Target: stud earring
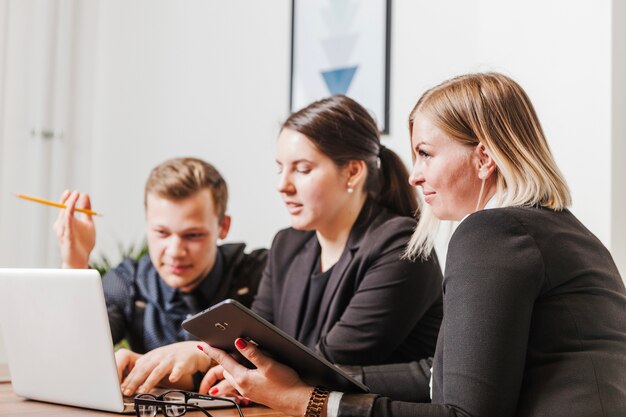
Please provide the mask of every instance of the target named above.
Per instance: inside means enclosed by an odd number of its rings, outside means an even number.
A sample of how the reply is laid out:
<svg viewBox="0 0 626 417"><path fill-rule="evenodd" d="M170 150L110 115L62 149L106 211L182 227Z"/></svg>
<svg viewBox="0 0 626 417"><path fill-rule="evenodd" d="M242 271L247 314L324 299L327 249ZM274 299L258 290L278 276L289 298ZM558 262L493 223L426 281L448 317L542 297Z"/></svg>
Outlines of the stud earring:
<svg viewBox="0 0 626 417"><path fill-rule="evenodd" d="M353 184L349 183L348 182L347 187L348 185L347 192L351 194L352 193L354 192L354 188L353 190L352 185Z"/></svg>

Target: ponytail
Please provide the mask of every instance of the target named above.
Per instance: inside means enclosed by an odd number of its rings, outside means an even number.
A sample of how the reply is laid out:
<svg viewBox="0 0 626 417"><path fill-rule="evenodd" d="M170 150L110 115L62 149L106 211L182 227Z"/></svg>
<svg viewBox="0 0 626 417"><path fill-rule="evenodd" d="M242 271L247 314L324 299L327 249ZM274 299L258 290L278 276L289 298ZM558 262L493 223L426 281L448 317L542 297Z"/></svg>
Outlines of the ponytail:
<svg viewBox="0 0 626 417"><path fill-rule="evenodd" d="M370 198L399 215L412 217L417 215L418 205L417 192L408 182L409 174L404 164L397 154L380 144L380 133L375 121L365 108L352 99L342 95L336 95L315 102L292 114L283 124L282 129L290 129L301 133L308 137L320 151L334 161L337 166L343 166L352 160L364 160L368 170L368 175L364 185L364 190Z"/></svg>
<svg viewBox="0 0 626 417"><path fill-rule="evenodd" d="M418 197L415 188L408 183L409 172L400 157L393 151L381 145L379 154L380 166L380 191L377 198L374 196L377 201L391 210L400 215L413 217L419 215Z"/></svg>

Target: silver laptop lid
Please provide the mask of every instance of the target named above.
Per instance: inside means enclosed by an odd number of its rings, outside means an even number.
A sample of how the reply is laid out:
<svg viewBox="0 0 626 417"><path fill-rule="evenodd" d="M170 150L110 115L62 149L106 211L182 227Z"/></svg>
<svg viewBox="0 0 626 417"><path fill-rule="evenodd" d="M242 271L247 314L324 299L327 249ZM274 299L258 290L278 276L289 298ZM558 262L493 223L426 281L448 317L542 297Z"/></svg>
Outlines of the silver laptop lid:
<svg viewBox="0 0 626 417"><path fill-rule="evenodd" d="M41 269L0 269L0 318L14 393L18 395L37 400L123 413L124 407L118 379L110 331L100 275L94 270Z"/></svg>

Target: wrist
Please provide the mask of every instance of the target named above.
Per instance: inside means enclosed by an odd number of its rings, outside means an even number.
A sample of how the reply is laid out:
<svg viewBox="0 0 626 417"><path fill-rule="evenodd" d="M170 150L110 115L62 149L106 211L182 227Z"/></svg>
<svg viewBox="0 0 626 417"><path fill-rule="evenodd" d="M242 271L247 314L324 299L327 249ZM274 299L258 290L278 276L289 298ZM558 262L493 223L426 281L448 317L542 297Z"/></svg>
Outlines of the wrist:
<svg viewBox="0 0 626 417"><path fill-rule="evenodd" d="M282 403L286 405L285 407L281 409L279 407L275 407L287 415L301 417L305 415L309 400L314 390L314 387L303 384L288 391L292 394L288 396L282 396Z"/></svg>
<svg viewBox="0 0 626 417"><path fill-rule="evenodd" d="M311 392L309 398L305 411L300 415L304 417L325 417L327 413L327 407L328 399L330 392L329 390L322 387L316 386Z"/></svg>

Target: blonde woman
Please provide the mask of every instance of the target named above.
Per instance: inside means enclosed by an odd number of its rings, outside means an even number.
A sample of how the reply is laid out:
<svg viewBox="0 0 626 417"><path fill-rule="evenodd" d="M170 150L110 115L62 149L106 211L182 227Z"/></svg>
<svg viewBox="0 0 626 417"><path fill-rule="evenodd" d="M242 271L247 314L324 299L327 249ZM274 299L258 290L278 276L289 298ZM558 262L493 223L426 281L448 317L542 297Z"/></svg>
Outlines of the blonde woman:
<svg viewBox="0 0 626 417"><path fill-rule="evenodd" d="M431 251L435 219L462 221L450 241L444 280L444 316L432 367L432 403L402 402L374 394L349 395L306 386L293 371L269 359L240 338L235 346L258 367L252 371L237 364L230 356L205 344L200 347L224 366L226 378L246 397L292 415L323 416L569 416L626 416L626 290L610 254L600 241L566 209L570 202L569 190L553 159L530 100L518 84L499 73L465 75L448 81L424 93L410 115L411 142L415 160L409 183L421 189L431 213L423 213L409 248L409 256L423 256ZM407 364L403 373L396 367L387 374L387 386L410 386L420 368ZM362 370L366 382L370 367ZM375 369L384 374L385 365Z"/></svg>

